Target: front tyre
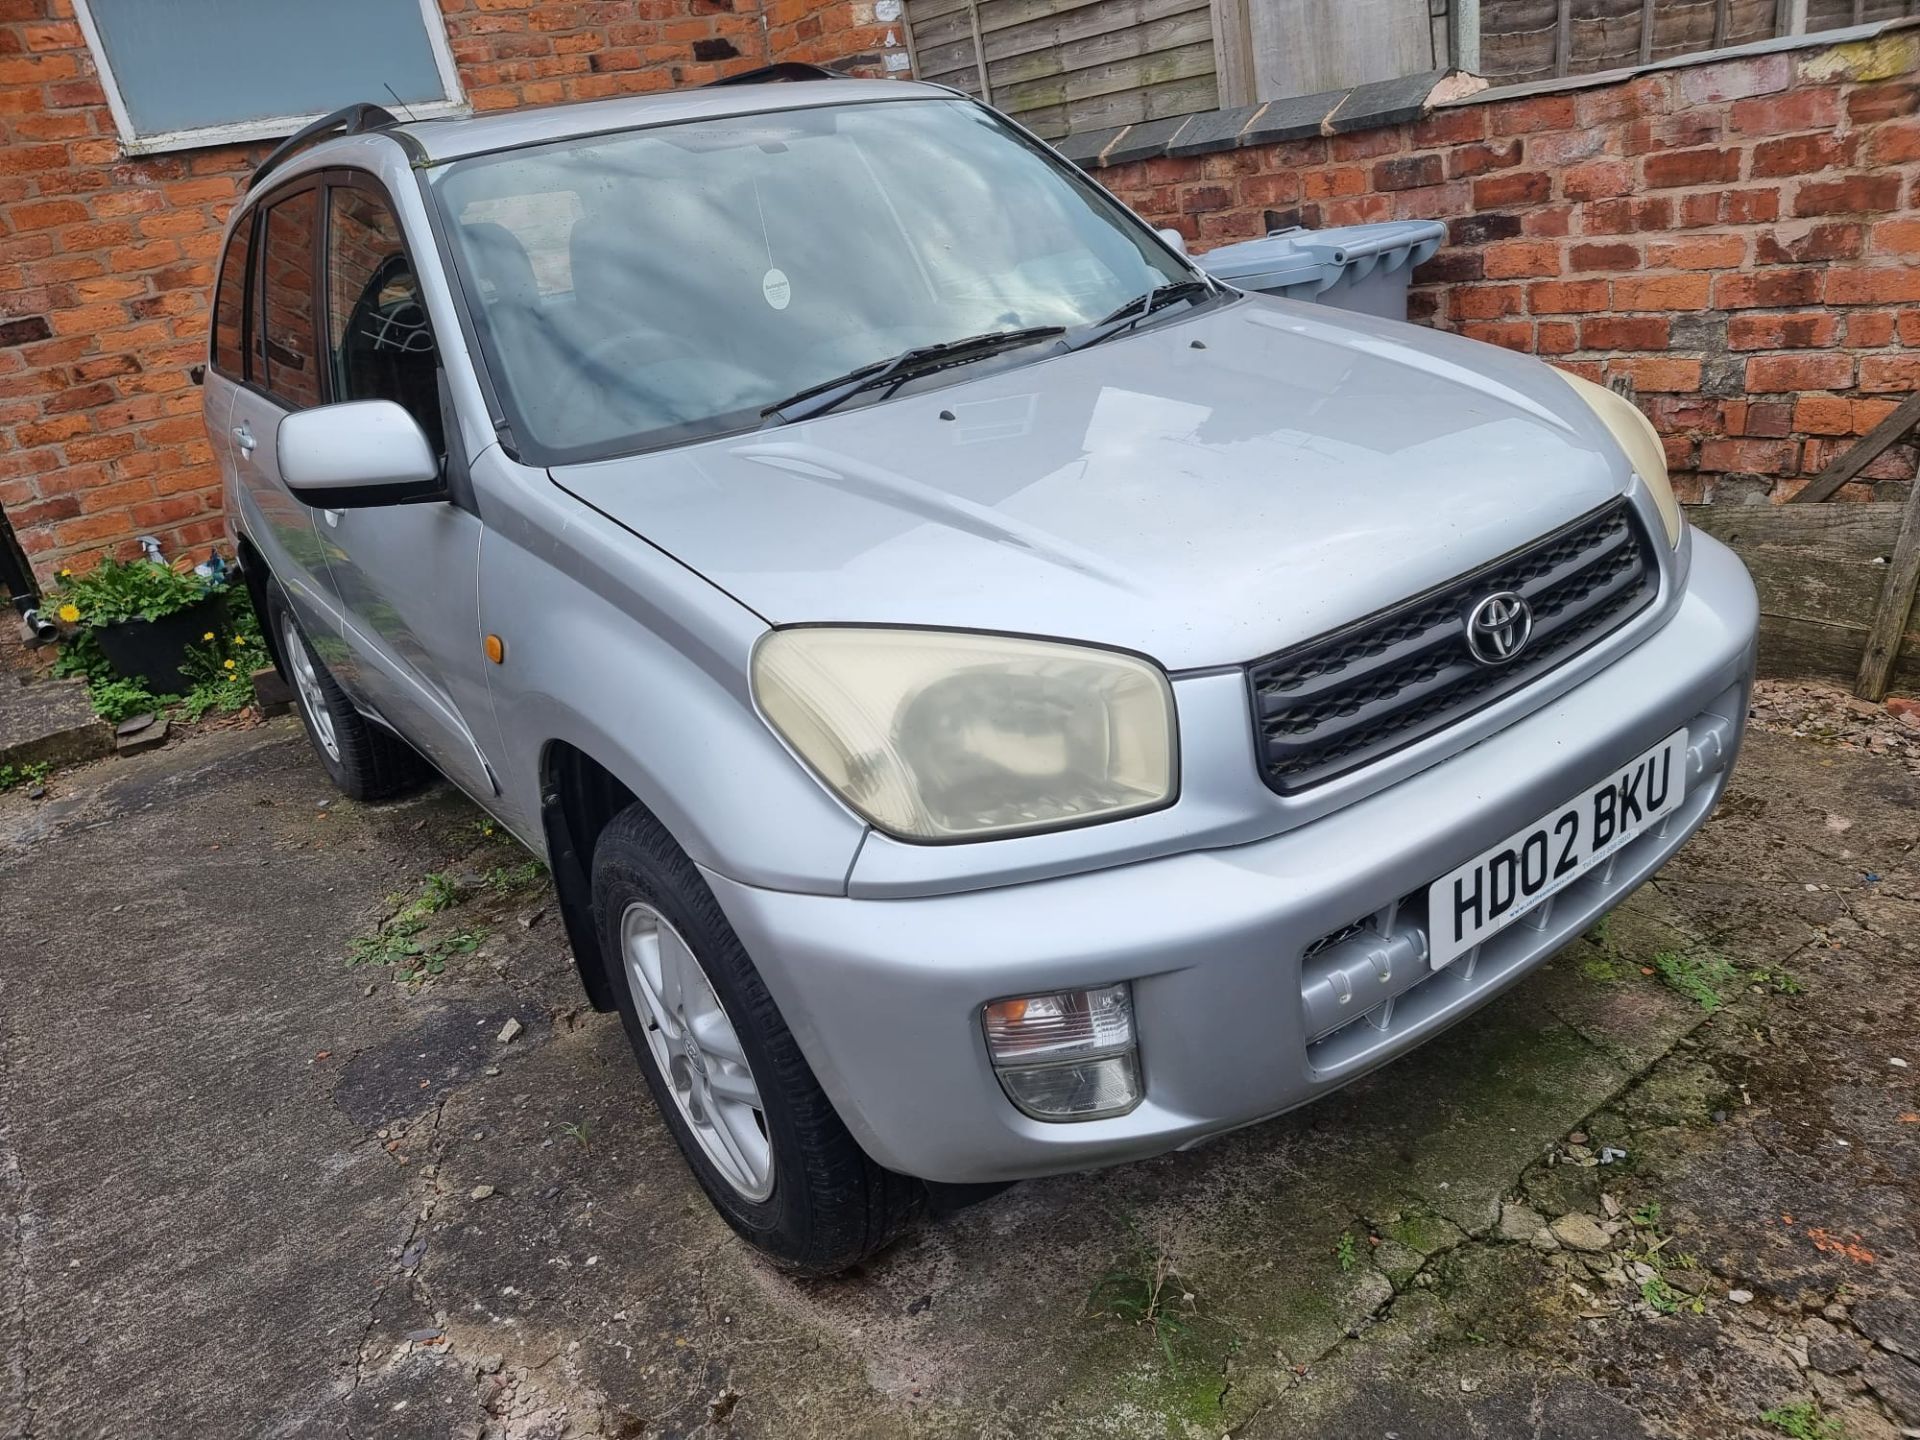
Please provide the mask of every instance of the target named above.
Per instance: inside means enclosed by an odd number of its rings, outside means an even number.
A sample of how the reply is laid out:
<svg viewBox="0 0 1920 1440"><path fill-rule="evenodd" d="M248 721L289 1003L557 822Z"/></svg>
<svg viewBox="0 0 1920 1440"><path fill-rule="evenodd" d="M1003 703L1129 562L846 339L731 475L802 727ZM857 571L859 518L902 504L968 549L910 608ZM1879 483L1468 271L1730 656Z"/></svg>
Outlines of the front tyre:
<svg viewBox="0 0 1920 1440"><path fill-rule="evenodd" d="M423 782L432 773L424 760L404 742L361 715L313 649L276 583L269 587L266 623L272 627L303 725L317 755L336 787L355 800L372 801L396 795Z"/></svg>
<svg viewBox="0 0 1920 1440"><path fill-rule="evenodd" d="M635 804L612 820L597 841L593 863L593 910L602 954L621 971L614 986L623 1022L662 1115L711 1202L740 1236L786 1267L816 1275L837 1272L879 1251L903 1229L923 1200L919 1183L887 1171L868 1158L838 1118L740 943L694 866L643 808Z"/></svg>

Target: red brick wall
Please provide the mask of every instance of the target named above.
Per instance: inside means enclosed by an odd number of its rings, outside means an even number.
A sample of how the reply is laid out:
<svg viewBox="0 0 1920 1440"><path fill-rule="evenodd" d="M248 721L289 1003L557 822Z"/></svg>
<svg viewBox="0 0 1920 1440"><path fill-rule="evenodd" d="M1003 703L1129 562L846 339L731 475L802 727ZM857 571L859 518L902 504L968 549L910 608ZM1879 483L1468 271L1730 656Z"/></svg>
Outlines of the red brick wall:
<svg viewBox="0 0 1920 1440"><path fill-rule="evenodd" d="M1394 218L1447 218L1450 244L1417 275L1414 318L1546 358L1595 379L1626 375L1664 438L1682 499L1783 499L1920 384L1920 42L1911 31L1864 44L1689 66L1594 89L1441 109L1410 125L1187 158L1163 158L1095 171L1100 180L1154 223L1178 226L1198 248L1262 233L1274 224L1336 225ZM1914 477L1915 451L1902 445L1876 461L1840 499L1897 498Z"/></svg>
<svg viewBox="0 0 1920 1440"><path fill-rule="evenodd" d="M767 0L764 11L767 25L768 52L777 59L830 65L856 75L883 75L882 53L890 32L898 45L904 45L904 27L897 23L891 26L874 22L874 0Z"/></svg>
<svg viewBox="0 0 1920 1440"><path fill-rule="evenodd" d="M207 301L221 222L269 143L213 148L141 158L124 158L70 0L0 0L0 502L40 575L110 548L130 554L136 534L156 533L171 552L208 544L220 535L218 480L186 370L204 357ZM476 112L693 85L776 58L835 60L876 49L887 27L872 27L868 0L440 0L463 85Z"/></svg>

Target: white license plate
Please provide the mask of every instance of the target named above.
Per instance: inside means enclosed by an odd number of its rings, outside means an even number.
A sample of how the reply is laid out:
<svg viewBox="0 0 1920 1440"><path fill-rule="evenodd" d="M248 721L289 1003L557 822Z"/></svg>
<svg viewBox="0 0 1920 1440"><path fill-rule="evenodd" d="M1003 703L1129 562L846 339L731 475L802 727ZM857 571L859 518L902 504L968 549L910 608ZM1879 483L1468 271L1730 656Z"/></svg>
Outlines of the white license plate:
<svg viewBox="0 0 1920 1440"><path fill-rule="evenodd" d="M1432 967L1437 971L1532 910L1675 809L1684 797L1688 733L1684 728L1625 765L1601 783L1433 883L1427 893Z"/></svg>

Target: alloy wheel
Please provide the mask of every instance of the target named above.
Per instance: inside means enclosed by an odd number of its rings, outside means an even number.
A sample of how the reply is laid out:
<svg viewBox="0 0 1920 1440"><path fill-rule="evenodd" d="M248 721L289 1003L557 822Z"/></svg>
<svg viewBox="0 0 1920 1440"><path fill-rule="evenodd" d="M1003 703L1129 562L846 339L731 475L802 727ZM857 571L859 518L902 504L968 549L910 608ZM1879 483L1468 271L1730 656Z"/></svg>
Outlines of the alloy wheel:
<svg viewBox="0 0 1920 1440"><path fill-rule="evenodd" d="M621 930L623 968L645 1030L647 1044L681 1114L709 1162L743 1198L755 1202L767 1200L774 1188L773 1159L764 1106L739 1036L697 958L675 928L652 905L635 901L622 913Z"/></svg>
<svg viewBox="0 0 1920 1440"><path fill-rule="evenodd" d="M283 618L281 630L282 649L304 711L316 738L327 755L337 763L341 758L341 751L330 709L320 684L314 664L296 624L290 615Z"/></svg>

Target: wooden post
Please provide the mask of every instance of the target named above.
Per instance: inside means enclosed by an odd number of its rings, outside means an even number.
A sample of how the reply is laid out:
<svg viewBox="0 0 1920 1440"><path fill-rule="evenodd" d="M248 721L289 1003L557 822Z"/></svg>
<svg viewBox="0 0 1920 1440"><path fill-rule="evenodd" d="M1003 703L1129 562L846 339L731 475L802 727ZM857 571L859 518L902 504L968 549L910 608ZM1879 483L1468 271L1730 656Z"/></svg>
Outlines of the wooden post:
<svg viewBox="0 0 1920 1440"><path fill-rule="evenodd" d="M1211 11L1218 106L1223 110L1253 104L1257 96L1248 0L1211 0Z"/></svg>
<svg viewBox="0 0 1920 1440"><path fill-rule="evenodd" d="M1834 460L1817 476L1791 498L1788 503L1813 503L1825 501L1881 454L1906 435L1920 420L1920 391L1910 396L1857 444Z"/></svg>
<svg viewBox="0 0 1920 1440"><path fill-rule="evenodd" d="M970 25L972 44L975 56L979 82L979 98L990 106L993 101L992 90L978 9L977 0L966 0L966 9Z"/></svg>
<svg viewBox="0 0 1920 1440"><path fill-rule="evenodd" d="M1481 74L1481 11L1480 0L1453 0L1448 10L1452 29L1452 48L1451 63L1453 67L1470 74Z"/></svg>
<svg viewBox="0 0 1920 1440"><path fill-rule="evenodd" d="M1885 698L1891 673L1899 653L1920 582L1920 479L1916 479L1908 500L1902 524L1870 626L1854 692L1861 699L1878 702Z"/></svg>

